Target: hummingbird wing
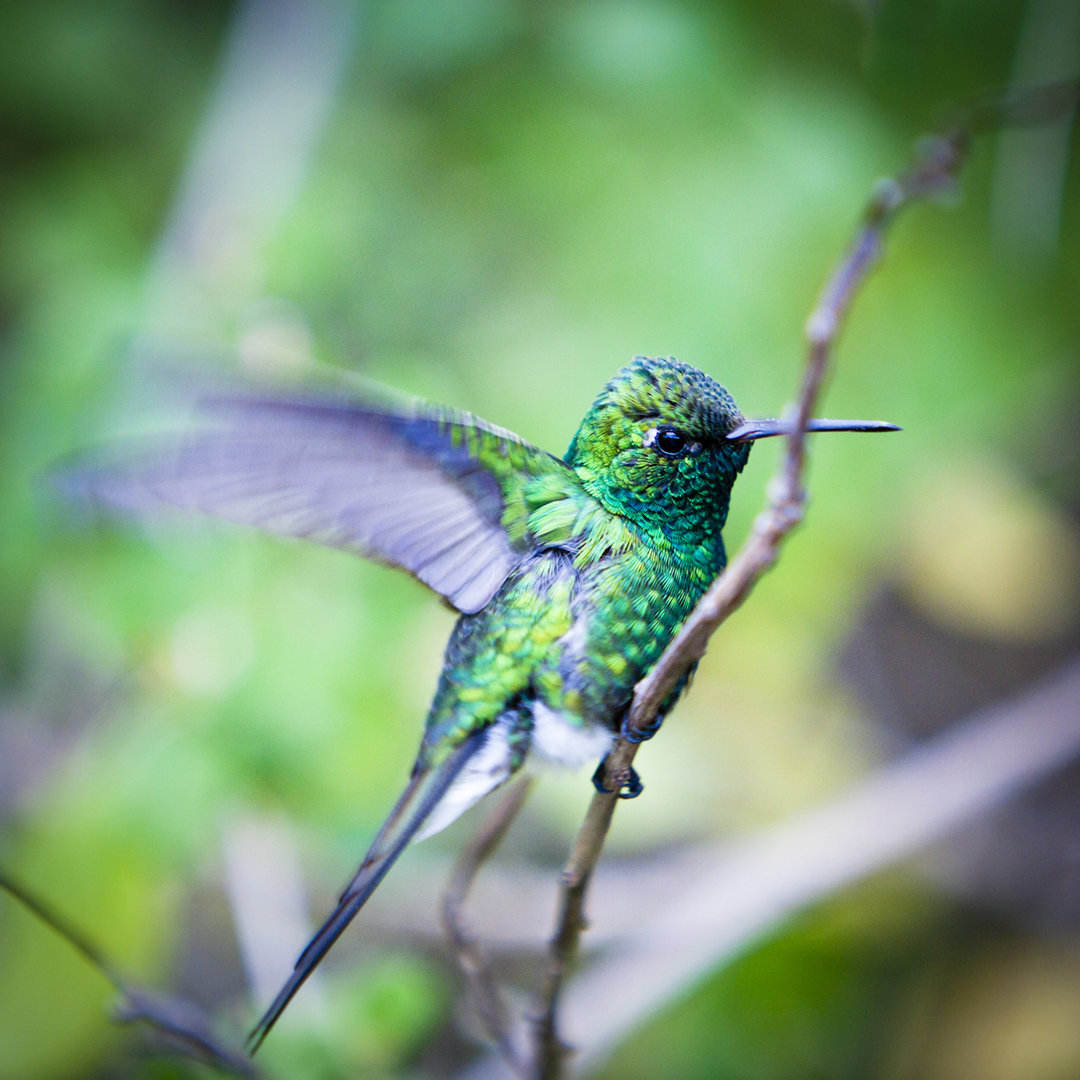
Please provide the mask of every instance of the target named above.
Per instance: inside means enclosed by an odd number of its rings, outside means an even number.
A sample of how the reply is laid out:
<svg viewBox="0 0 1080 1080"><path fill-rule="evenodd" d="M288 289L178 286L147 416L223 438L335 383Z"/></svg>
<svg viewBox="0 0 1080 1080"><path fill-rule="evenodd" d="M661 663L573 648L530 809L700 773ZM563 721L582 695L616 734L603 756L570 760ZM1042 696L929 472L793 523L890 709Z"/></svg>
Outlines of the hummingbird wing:
<svg viewBox="0 0 1080 1080"><path fill-rule="evenodd" d="M438 765L432 768L416 767L409 783L377 835L355 874L341 894L334 910L318 930L300 955L292 972L273 1001L248 1036L248 1049L251 1054L257 1050L292 999L371 895L474 755L483 748L487 738L486 728L471 734Z"/></svg>
<svg viewBox="0 0 1080 1080"><path fill-rule="evenodd" d="M56 479L63 490L123 509L141 511L164 505L194 510L284 536L296 537L378 558L406 569L465 613L482 609L509 574L538 543L528 521L539 500L562 499L581 491L577 476L563 461L472 415L416 401L386 405L329 398L228 394L201 401L196 426L182 437L124 449L62 469Z"/></svg>

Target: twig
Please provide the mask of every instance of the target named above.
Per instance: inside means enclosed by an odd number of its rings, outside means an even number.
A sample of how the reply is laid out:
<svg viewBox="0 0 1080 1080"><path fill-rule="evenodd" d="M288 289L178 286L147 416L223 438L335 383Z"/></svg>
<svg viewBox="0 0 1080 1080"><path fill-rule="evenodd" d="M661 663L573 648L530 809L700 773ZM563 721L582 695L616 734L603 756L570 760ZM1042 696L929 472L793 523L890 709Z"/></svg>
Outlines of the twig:
<svg viewBox="0 0 1080 1080"><path fill-rule="evenodd" d="M978 711L817 805L732 842L717 842L688 852L668 870L679 882L677 893L635 895L627 902L635 911L626 922L648 920L649 935L634 934L569 981L562 1001L570 1036L584 1044L570 1071L583 1075L600 1066L625 1038L701 979L744 952L792 916L847 886L922 850L1056 774L1080 756L1080 656L1015 697ZM456 1074L456 1080L501 1080L498 1063L489 1058Z"/></svg>
<svg viewBox="0 0 1080 1080"><path fill-rule="evenodd" d="M1009 123L1038 123L1058 118L1075 105L1078 84L1068 83L979 100L951 129L919 142L912 164L899 176L878 183L850 246L834 268L806 324L807 359L798 396L788 411L794 420L783 458L769 488L769 504L756 520L751 535L707 592L652 670L637 685L625 725L631 733L647 734L662 704L692 664L702 658L711 634L743 603L758 580L777 560L781 544L802 519L806 498L802 484L805 467L805 424L813 413L843 321L862 283L880 257L883 235L900 210L912 202L950 192L965 161L973 135ZM607 759L605 773L606 794L598 792L593 797L564 872L558 922L552 939L545 991L535 1024L535 1076L552 1080L562 1075L568 1051L558 1035L558 1007L564 978L576 954L585 924L584 905L588 881L599 859L614 812L618 793L628 778L639 743L619 737Z"/></svg>
<svg viewBox="0 0 1080 1080"><path fill-rule="evenodd" d="M218 1038L205 1014L187 1001L146 992L127 983L92 942L43 901L5 873L0 870L0 887L67 943L106 979L121 997L115 1011L117 1019L126 1022L143 1022L166 1042L172 1051L202 1062L222 1072L255 1080L260 1074L251 1061L239 1051L229 1047Z"/></svg>
<svg viewBox="0 0 1080 1080"><path fill-rule="evenodd" d="M588 1044L576 1066L595 1068L618 1043L666 1003L761 938L783 920L850 883L914 853L1060 771L1080 755L1080 656L1075 659L1014 697L978 711L814 807L702 856L680 881L678 893L650 916L649 933L604 957L568 985L565 1002L575 1037L587 1033ZM619 986L619 995L603 994L603 987Z"/></svg>
<svg viewBox="0 0 1080 1080"><path fill-rule="evenodd" d="M497 847L523 805L531 787L531 778L525 778L516 783L496 806L458 859L444 893L441 913L443 926L465 978L481 1025L508 1067L518 1077L528 1076L525 1056L512 1039L507 1011L485 955L464 920L463 907L478 872Z"/></svg>
<svg viewBox="0 0 1080 1080"><path fill-rule="evenodd" d="M556 932L550 944L547 971L541 1005L533 1019L535 1058L534 1076L542 1080L550 1080L560 1075L571 1049L560 1040L557 1031L558 1004L565 978L576 959L581 933L588 927L584 909L587 888L612 820L617 799L615 787L610 794L595 794L563 872ZM607 785L622 784L622 774L609 768ZM624 776L629 777L629 762L637 745L623 741L618 749L632 747Z"/></svg>

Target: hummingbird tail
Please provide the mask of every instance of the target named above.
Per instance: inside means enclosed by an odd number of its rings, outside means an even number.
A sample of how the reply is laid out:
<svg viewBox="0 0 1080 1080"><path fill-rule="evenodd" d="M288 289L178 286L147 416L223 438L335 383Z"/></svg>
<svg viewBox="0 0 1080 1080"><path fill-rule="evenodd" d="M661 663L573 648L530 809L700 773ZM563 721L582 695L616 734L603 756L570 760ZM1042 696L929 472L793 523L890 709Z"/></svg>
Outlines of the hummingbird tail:
<svg viewBox="0 0 1080 1080"><path fill-rule="evenodd" d="M249 1054L255 1053L292 999L368 899L446 793L468 761L484 744L486 732L482 730L474 733L435 769L416 771L380 830L354 876L340 895L336 908L317 931L296 962L294 969L272 1003L249 1034L247 1044ZM411 814L406 813L419 796L420 801Z"/></svg>

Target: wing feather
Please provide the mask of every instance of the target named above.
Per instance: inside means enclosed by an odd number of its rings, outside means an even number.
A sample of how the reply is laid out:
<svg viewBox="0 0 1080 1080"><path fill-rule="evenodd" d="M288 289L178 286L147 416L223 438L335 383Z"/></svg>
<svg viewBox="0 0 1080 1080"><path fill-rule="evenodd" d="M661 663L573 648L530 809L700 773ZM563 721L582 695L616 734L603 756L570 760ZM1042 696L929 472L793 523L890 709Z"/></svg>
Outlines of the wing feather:
<svg viewBox="0 0 1080 1080"><path fill-rule="evenodd" d="M162 505L200 512L283 536L296 537L382 559L405 568L464 612L477 612L539 541L528 530L529 510L522 490L534 477L563 494L579 491L577 476L564 462L469 414L415 402L385 406L368 402L294 397L230 395L204 401L193 429L180 439L165 439L74 464L57 476L62 488L121 509L140 512Z"/></svg>

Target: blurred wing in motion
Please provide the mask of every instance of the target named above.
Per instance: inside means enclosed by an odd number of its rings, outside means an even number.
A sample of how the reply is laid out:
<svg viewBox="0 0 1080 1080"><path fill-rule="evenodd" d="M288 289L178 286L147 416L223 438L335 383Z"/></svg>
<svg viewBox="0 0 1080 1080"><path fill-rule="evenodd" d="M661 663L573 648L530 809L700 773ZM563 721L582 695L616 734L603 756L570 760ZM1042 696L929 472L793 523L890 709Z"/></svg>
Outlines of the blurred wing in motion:
<svg viewBox="0 0 1080 1080"><path fill-rule="evenodd" d="M577 477L562 461L469 414L416 402L388 407L318 398L228 395L202 401L196 428L171 442L166 439L79 461L59 472L56 480L64 492L135 512L168 505L378 558L405 568L464 613L480 610L536 542L527 529L531 504L524 491L532 480L560 496L578 487Z"/></svg>

